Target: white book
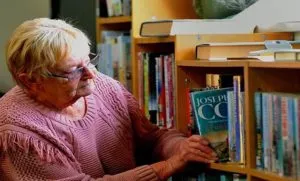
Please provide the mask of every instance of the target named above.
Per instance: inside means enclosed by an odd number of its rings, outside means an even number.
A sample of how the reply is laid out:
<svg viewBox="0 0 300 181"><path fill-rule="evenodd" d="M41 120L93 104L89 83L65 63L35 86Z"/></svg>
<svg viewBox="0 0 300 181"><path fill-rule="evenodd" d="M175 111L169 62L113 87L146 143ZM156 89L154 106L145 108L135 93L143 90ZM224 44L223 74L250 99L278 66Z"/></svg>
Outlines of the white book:
<svg viewBox="0 0 300 181"><path fill-rule="evenodd" d="M300 13L299 8L300 4L300 0L259 0L235 16L229 19L178 19L156 20L146 21L141 24L140 32L140 36L163 36L182 35L205 34L247 34L269 32L295 32L300 31L300 19L299 21Z"/></svg>

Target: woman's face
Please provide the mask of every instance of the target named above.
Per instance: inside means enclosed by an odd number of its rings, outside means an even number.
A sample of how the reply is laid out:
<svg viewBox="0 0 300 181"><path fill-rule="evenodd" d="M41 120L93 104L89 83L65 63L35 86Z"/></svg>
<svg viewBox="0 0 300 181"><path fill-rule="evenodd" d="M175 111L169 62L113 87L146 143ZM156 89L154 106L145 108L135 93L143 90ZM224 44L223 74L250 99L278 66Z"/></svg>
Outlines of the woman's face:
<svg viewBox="0 0 300 181"><path fill-rule="evenodd" d="M58 62L54 68L50 69L51 75L45 78L43 78L39 88L36 92L36 95L49 103L58 107L66 107L73 104L77 100L81 97L90 95L93 91L95 86L93 79L95 78L96 70L94 66L90 62L89 55L81 56L77 55L73 53L70 57L62 61Z"/></svg>

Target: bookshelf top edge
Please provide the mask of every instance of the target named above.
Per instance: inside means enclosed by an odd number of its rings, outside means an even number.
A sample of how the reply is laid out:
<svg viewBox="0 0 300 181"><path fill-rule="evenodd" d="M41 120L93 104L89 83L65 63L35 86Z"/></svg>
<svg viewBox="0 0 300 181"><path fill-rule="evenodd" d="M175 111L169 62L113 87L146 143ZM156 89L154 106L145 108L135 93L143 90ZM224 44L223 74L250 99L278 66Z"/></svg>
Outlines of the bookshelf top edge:
<svg viewBox="0 0 300 181"><path fill-rule="evenodd" d="M223 163L211 163L209 166L210 170L211 169L222 171L238 173L242 174L246 174L248 173L248 169L244 166L246 165L237 164Z"/></svg>
<svg viewBox="0 0 300 181"><path fill-rule="evenodd" d="M183 66L192 67L244 67L248 65L250 63L247 61L242 60L232 61L217 61L199 60L184 60L180 61L178 61L177 60L176 65L179 66L185 67Z"/></svg>
<svg viewBox="0 0 300 181"><path fill-rule="evenodd" d="M250 68L277 68L296 69L300 69L300 62L293 61L283 62L285 61L271 62L266 62L250 60L238 60L222 61L218 61L200 60L180 60L175 62L177 66L188 67L244 67L248 66Z"/></svg>
<svg viewBox="0 0 300 181"><path fill-rule="evenodd" d="M294 178L280 176L277 174L269 172L266 172L262 170L252 169L250 169L250 174L251 176L266 180L270 180L283 181L296 181L296 179L292 179Z"/></svg>
<svg viewBox="0 0 300 181"><path fill-rule="evenodd" d="M127 23L131 23L132 19L132 17L130 16L117 16L115 17L97 17L97 23L103 25L108 24L112 24Z"/></svg>
<svg viewBox="0 0 300 181"><path fill-rule="evenodd" d="M275 62L262 62L256 61L258 62L249 62L249 67L254 68L281 68L296 69L300 69L300 62L292 61L288 61L284 62L284 61L279 62L281 61Z"/></svg>
<svg viewBox="0 0 300 181"><path fill-rule="evenodd" d="M135 38L135 43L138 44L148 44L163 43L174 43L175 41L175 37L173 36L169 36L167 37L139 37Z"/></svg>

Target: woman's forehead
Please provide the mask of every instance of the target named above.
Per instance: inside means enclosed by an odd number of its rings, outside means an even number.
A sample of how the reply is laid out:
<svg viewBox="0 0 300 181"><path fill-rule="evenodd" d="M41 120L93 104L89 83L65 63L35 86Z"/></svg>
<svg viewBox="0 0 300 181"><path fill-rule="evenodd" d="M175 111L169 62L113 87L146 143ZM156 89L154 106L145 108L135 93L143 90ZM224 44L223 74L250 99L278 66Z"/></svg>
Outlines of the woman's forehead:
<svg viewBox="0 0 300 181"><path fill-rule="evenodd" d="M74 57L81 58L87 55L88 53L89 55L90 49L89 45L85 42L84 41L80 41L80 39L76 39L72 44L71 56L72 55Z"/></svg>
<svg viewBox="0 0 300 181"><path fill-rule="evenodd" d="M76 66L81 63L86 61L89 60L89 56L87 55L90 53L83 53L85 54L81 53L80 54L74 53L76 54L71 53L68 57L65 58L67 59L64 59L56 63L56 67L62 67L64 68Z"/></svg>

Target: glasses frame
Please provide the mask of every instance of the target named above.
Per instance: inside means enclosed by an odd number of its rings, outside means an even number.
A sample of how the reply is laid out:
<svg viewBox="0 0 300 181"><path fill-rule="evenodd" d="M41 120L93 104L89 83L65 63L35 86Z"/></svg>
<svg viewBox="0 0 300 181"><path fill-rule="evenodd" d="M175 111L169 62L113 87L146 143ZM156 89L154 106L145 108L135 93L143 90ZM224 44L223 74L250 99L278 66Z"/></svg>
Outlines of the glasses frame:
<svg viewBox="0 0 300 181"><path fill-rule="evenodd" d="M99 61L100 54L98 52L97 54L93 53L89 53L90 60L89 61L86 65L76 69L73 71L65 75L62 75L51 73L46 76L56 78L62 78L70 80L73 80L82 76L82 75L86 68L87 69L91 70L91 69L96 67L98 65Z"/></svg>

